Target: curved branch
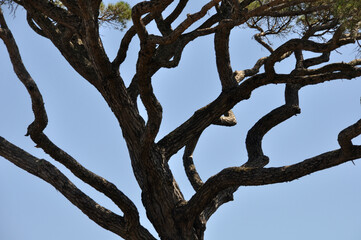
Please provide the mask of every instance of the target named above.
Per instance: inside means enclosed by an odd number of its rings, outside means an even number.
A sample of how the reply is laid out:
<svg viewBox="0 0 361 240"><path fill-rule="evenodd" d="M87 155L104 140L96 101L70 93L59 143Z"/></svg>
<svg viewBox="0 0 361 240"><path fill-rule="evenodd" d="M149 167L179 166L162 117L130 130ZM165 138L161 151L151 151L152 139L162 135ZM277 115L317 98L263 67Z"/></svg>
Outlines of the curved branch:
<svg viewBox="0 0 361 240"><path fill-rule="evenodd" d="M223 91L228 89L237 86L237 81L233 77L233 71L231 66L229 50L229 42L230 32L232 28L228 27L226 23L222 21L219 26L219 27L215 33L214 42L216 57L216 61L218 74L221 82Z"/></svg>
<svg viewBox="0 0 361 240"><path fill-rule="evenodd" d="M151 44L142 46L139 55L137 66L137 70L136 77L138 85L141 100L146 109L148 116L148 120L146 124L145 130L141 140L145 151L148 151L153 143L159 130L162 118L162 108L155 95L153 89L151 82L151 77L149 73L149 67L151 64L151 59L155 50L155 46Z"/></svg>
<svg viewBox="0 0 361 240"><path fill-rule="evenodd" d="M76 176L110 198L124 213L130 225L135 225L139 224L139 215L135 206L129 198L124 195L121 191L117 189L115 185L107 181L103 178L93 173L81 165L74 159L50 141L43 132L48 122L47 116L42 96L35 82L30 75L22 62L18 47L10 31L7 26L4 18L0 10L0 26L2 31L0 35L6 46L15 72L20 80L24 85L29 93L32 103L32 107L34 114L35 120L29 125L27 135L30 135L33 141L41 148L53 158L65 166Z"/></svg>
<svg viewBox="0 0 361 240"><path fill-rule="evenodd" d="M194 164L193 159L193 153L197 143L200 135L193 139L186 145L183 157L183 162L186 174L194 190L197 192L204 184L199 175ZM218 208L223 204L233 200L233 194L239 187L231 187L224 190L217 194L217 195L207 206L202 213L200 218L202 225L206 223L213 213L215 213Z"/></svg>
<svg viewBox="0 0 361 240"><path fill-rule="evenodd" d="M141 42L143 42L148 38L148 34L147 30L144 25L146 25L141 17L145 14L149 12L153 19L156 15L158 15L167 7L172 3L172 0L165 0L161 1L149 1L151 2L144 1L137 4L132 8L132 18L134 25L136 31L138 35Z"/></svg>
<svg viewBox="0 0 361 240"><path fill-rule="evenodd" d="M361 133L361 118L359 121L340 132L338 136L338 141L341 148L346 154L350 154L349 153L354 147L353 142L352 144L352 139L360 135Z"/></svg>
<svg viewBox="0 0 361 240"><path fill-rule="evenodd" d="M261 37L266 36L266 33L264 32L259 33L254 35L255 40L259 43L264 47L271 53L274 51L272 47L261 39L263 38Z"/></svg>
<svg viewBox="0 0 361 240"><path fill-rule="evenodd" d="M42 132L45 128L47 126L48 120L44 105L43 99L41 94L35 82L30 75L23 64L18 47L13 36L6 23L3 14L0 8L0 37L4 42L6 47L9 54L10 59L14 69L15 73L26 88L31 98L32 104L32 108L34 113L35 119L29 127L28 134L30 130L36 132Z"/></svg>
<svg viewBox="0 0 361 240"><path fill-rule="evenodd" d="M222 93L212 102L206 106L196 111L190 118L177 128L161 139L158 143L159 147L163 148L167 159L168 159L183 147L195 136L200 133L226 112L233 108L238 102L249 98L252 91L257 88L265 84L266 84L266 77L263 73L252 77L236 88Z"/></svg>
<svg viewBox="0 0 361 240"><path fill-rule="evenodd" d="M309 67L317 65L323 63L328 62L330 58L330 52L324 52L326 53L322 53L319 57L317 57L306 59L303 61L303 65L305 68L309 68Z"/></svg>
<svg viewBox="0 0 361 240"><path fill-rule="evenodd" d="M48 38L49 38L65 58L77 72L93 85L97 86L98 82L98 78L96 73L94 69L91 65L91 61L87 51L84 46L83 42L76 33L76 31L72 30L61 25L56 25L46 16L30 7L25 9L31 16L33 20L40 28L46 36Z"/></svg>
<svg viewBox="0 0 361 240"><path fill-rule="evenodd" d="M263 57L259 59L258 59L256 63L253 68L240 71L236 71L233 73L234 77L239 84L244 78L252 76L258 73L260 68L262 67L267 59L267 57Z"/></svg>
<svg viewBox="0 0 361 240"><path fill-rule="evenodd" d="M195 219L215 197L220 192L230 187L245 186L252 186L272 184L292 181L318 171L333 167L346 162L349 161L361 158L361 146L353 146L347 155L342 154L342 150L340 149L328 152L322 154L305 160L299 163L288 166L273 168L257 168L237 167L233 167L225 169L220 172L206 181L199 191L190 199L188 203L180 208L179 211L183 211L184 216L190 219Z"/></svg>
<svg viewBox="0 0 361 240"><path fill-rule="evenodd" d="M80 31L82 35L81 37L83 41L84 45L87 50L90 59L93 63L95 71L99 79L104 82L109 80L108 78L112 75L113 69L110 61L106 53L101 40L99 33L99 26L97 16L95 16L99 11L99 5L101 1L87 1L79 0L78 6L79 4L82 14L81 29Z"/></svg>
<svg viewBox="0 0 361 240"><path fill-rule="evenodd" d="M264 73L255 75L242 82L238 87L227 92L223 92L211 103L195 112L190 118L177 128L161 139L158 143L159 147L164 149L167 159L169 158L184 146L195 135L200 133L214 121L225 112L234 107L239 102L249 98L253 90L263 85L284 83L297 84L303 86L317 84L339 79L352 79L361 76L361 68L353 66L359 61L353 61L349 63L329 64L333 67L327 67L328 65L317 70L308 70L304 73L300 72L300 76L295 73L287 74L276 74L272 77ZM317 74L311 74L312 71L317 71ZM308 71L310 71L310 75L306 75Z"/></svg>
<svg viewBox="0 0 361 240"><path fill-rule="evenodd" d="M127 239L155 239L145 228L139 225L130 232L126 222L124 218L101 206L80 190L63 174L54 166L46 160L36 158L28 153L12 144L0 136L0 155L22 169L42 179L52 185L61 193L73 204L79 208L82 212L99 225L108 230L118 235ZM143 236L143 238L135 238L132 236Z"/></svg>
<svg viewBox="0 0 361 240"><path fill-rule="evenodd" d="M36 25L33 20L29 13L27 11L27 15L26 17L28 24L35 32L41 36L46 37L47 37L45 33L37 26Z"/></svg>
<svg viewBox="0 0 361 240"><path fill-rule="evenodd" d="M167 25L169 25L175 21L182 12L186 6L189 0L180 0L176 7L170 15L164 20Z"/></svg>
<svg viewBox="0 0 361 240"><path fill-rule="evenodd" d="M350 36L346 35L342 37L338 37L339 32L335 34L329 42L325 43L318 43L310 40L304 39L292 39L283 44L274 51L267 59L265 65L265 70L271 77L275 72L274 68L274 64L281 59L284 54L297 50L302 50L311 51L317 53L326 53L336 49L342 46L355 42L355 38ZM360 34L357 38L361 38Z"/></svg>
<svg viewBox="0 0 361 240"><path fill-rule="evenodd" d="M139 225L139 214L137 209L133 202L121 191L112 183L101 177L89 170L84 167L70 155L55 145L45 134L41 133L31 133L31 137L34 142L42 149L50 156L55 160L62 164L70 170L73 174L84 182L88 184L98 191L102 193L108 197L121 209L124 214L125 219L129 226L133 226Z"/></svg>
<svg viewBox="0 0 361 240"><path fill-rule="evenodd" d="M285 98L286 102L285 105L275 109L260 119L248 132L246 139L246 146L248 154L248 161L242 167L263 167L269 163L269 158L263 154L262 147L262 140L265 134L270 130L282 122L301 112L298 105L298 93L300 86L288 84L287 83L285 91Z"/></svg>
<svg viewBox="0 0 361 240"><path fill-rule="evenodd" d="M212 124L216 125L225 126L229 126L227 127L234 126L237 124L236 118L232 110L229 110L229 111L213 122Z"/></svg>
<svg viewBox="0 0 361 240"><path fill-rule="evenodd" d="M129 45L133 38L137 33L135 26L134 25L125 33L124 37L123 37L116 56L112 63L115 69L118 69L121 63L125 60L129 46ZM143 18L142 20L145 25L149 24L153 19L153 17L148 14L148 15Z"/></svg>
<svg viewBox="0 0 361 240"><path fill-rule="evenodd" d="M219 20L219 16L216 14L207 19L201 26L194 30L188 33L182 35L174 42L170 44L164 45L160 45L157 49L155 56L155 64L152 68L152 75L162 67L169 68L173 68L177 67L181 59L182 54L184 49L187 45L189 43L198 37L208 35L214 33L217 29L217 27L209 28ZM174 60L169 60L172 59Z"/></svg>
<svg viewBox="0 0 361 240"><path fill-rule="evenodd" d="M201 10L193 14L188 14L186 19L181 23L177 26L171 34L164 37L156 36L154 35L150 36L150 40L155 44L161 44L159 45L169 44L173 42L187 29L194 23L200 19L205 15L207 14L208 10L209 10L220 2L222 0L211 0L211 1L204 5L201 9Z"/></svg>
<svg viewBox="0 0 361 240"><path fill-rule="evenodd" d="M200 133L199 135L194 137L186 146L184 152L183 159L183 163L187 177L195 191L198 191L203 184L203 182L200 177L197 171L193 161L193 153L200 136Z"/></svg>
<svg viewBox="0 0 361 240"><path fill-rule="evenodd" d="M29 0L22 3L25 8L33 8L35 11L40 12L44 14L49 18L75 31L79 28L79 23L81 22L78 16L69 13L69 12L62 8L55 5L53 2L44 0Z"/></svg>

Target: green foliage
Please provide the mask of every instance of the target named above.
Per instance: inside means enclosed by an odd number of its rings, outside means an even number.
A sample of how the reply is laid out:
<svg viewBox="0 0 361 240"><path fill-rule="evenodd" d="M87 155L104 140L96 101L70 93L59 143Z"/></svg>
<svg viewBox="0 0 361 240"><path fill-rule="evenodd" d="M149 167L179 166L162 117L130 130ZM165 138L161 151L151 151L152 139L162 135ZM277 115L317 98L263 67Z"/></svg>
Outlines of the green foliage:
<svg viewBox="0 0 361 240"><path fill-rule="evenodd" d="M118 29L124 29L126 26L127 21L131 18L131 9L128 3L121 1L118 2L112 5L111 3L106 5L103 3L101 3L100 8L99 20L101 24L109 24Z"/></svg>
<svg viewBox="0 0 361 240"><path fill-rule="evenodd" d="M254 10L256 8L261 6L262 2L263 1L254 1L250 3L247 7L248 10L251 11L249 10Z"/></svg>
<svg viewBox="0 0 361 240"><path fill-rule="evenodd" d="M131 8L129 4L125 2L121 1L120 1L114 4L111 3L106 5L102 2L99 8L99 15L98 19L100 24L105 25L109 25L117 29L123 30L126 26L126 23L130 20L131 16ZM3 5L7 5L13 9L17 2L16 0L0 0L0 6ZM66 9L64 5L61 0L49 0L49 3L50 2L61 8Z"/></svg>
<svg viewBox="0 0 361 240"><path fill-rule="evenodd" d="M340 20L340 22L344 24L347 29L351 31L357 29L361 27L361 1L359 0L333 0L331 1L334 7L333 12L334 10L334 15L338 17Z"/></svg>
<svg viewBox="0 0 361 240"><path fill-rule="evenodd" d="M324 34L331 33L341 25L345 33L349 33L356 34L360 32L361 26L361 0L316 0L316 1L301 3L280 9L271 16L260 16L252 18L247 22L249 26L267 34L276 34L280 36L291 32L303 34L306 31L312 27L320 26L335 21L338 23L317 36L323 36ZM254 0L246 7L250 11L254 10L262 6L265 6L273 0ZM288 0L290 4L294 0ZM308 11L310 13L304 13Z"/></svg>

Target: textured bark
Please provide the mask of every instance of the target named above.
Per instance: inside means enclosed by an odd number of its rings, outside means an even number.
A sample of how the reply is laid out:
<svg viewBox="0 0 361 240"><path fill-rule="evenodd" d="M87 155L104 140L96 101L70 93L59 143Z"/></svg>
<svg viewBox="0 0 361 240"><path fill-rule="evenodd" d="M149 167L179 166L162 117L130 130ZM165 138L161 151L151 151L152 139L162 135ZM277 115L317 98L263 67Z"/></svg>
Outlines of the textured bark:
<svg viewBox="0 0 361 240"><path fill-rule="evenodd" d="M361 134L361 120L341 131L338 136L339 149L321 154L292 165L275 168L265 168L271 159L263 153L262 140L269 131L300 112L298 92L302 87L339 79L354 79L361 76L361 58L350 62L330 63L330 54L343 46L352 44L361 39L360 29L347 30L340 19L327 17L315 23L308 22L310 15L321 13L325 16L331 16L332 2L316 0L283 0L257 1L256 8L253 0L211 0L182 19L189 0L180 0L173 6L173 0L139 2L132 9L132 25L124 35L115 58L111 62L104 49L99 32L98 14L101 1L69 0L62 1L63 7L46 0L12 1L26 9L28 25L38 34L50 40L69 63L82 77L96 88L107 103L117 120L127 145L134 174L142 193L142 200L147 216L161 239L203 239L207 221L223 204L233 200L233 194L241 186L256 186L291 181L321 170L361 158L361 146L354 146L351 140ZM0 11L0 36L6 47L15 72L27 90L31 99L34 121L29 125L27 134L33 142L53 159L66 167L77 177L112 200L122 212L122 216L114 213L98 204L78 189L68 178L49 162L35 157L0 137L0 155L17 166L51 184L72 203L97 224L125 239L156 239L140 224L138 210L132 201L112 183L90 171L58 146L43 132L47 125L48 119L42 96L34 80L22 62L20 52L2 13ZM188 44L200 37L213 34L216 63L221 89L218 97L205 106L199 109L185 122L156 142L163 117L162 106L153 90L152 78L161 68L175 68L180 63L183 51ZM253 91L268 84L285 84L285 103L259 119L248 132L246 140L248 159L243 166L226 168L208 179L203 180L197 170L193 153L204 130L213 125L232 127L238 123L232 110L237 104L250 98ZM233 70L231 62L230 38L232 30L239 26L247 26L258 31L253 38L270 53L256 61L250 69ZM168 164L172 156L184 147L183 162L186 174L195 192L188 202L184 197ZM135 37L141 39L135 73L129 86L125 85L119 68L126 58L129 46ZM304 25L299 38L287 39L278 47L272 47L266 40L267 36L286 33L299 16L304 17ZM289 73L276 73L275 64L293 56L297 63ZM139 113L137 104L138 96L146 109L147 117L146 121ZM150 34L147 26L154 20L161 35ZM306 51L317 53L317 57L306 59L302 54ZM167 16L166 13L171 6L175 7Z"/></svg>

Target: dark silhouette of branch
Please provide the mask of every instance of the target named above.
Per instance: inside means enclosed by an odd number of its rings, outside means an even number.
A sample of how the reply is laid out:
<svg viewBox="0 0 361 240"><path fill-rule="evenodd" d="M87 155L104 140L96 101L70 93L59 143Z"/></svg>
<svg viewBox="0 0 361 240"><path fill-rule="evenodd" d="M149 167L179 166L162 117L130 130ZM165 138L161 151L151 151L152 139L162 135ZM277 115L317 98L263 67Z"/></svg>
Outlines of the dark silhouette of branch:
<svg viewBox="0 0 361 240"><path fill-rule="evenodd" d="M299 163L287 166L274 168L260 168L236 167L224 169L220 172L206 181L199 191L190 199L188 203L179 210L188 218L193 219L202 212L205 207L211 202L218 193L229 187L244 186L251 186L264 185L291 181L321 170L336 166L345 162L357 159L361 157L361 146L353 146L350 150L349 154L343 154L343 150L340 149L328 152L322 154L305 160Z"/></svg>
<svg viewBox="0 0 361 240"><path fill-rule="evenodd" d="M42 179L50 184L66 197L70 202L79 208L82 212L99 225L108 230L118 235L128 239L155 239L147 230L139 225L129 228L128 224L123 217L120 216L101 206L80 190L63 174L54 166L47 161L42 159L39 159L33 156L0 137L0 155L22 169Z"/></svg>
<svg viewBox="0 0 361 240"><path fill-rule="evenodd" d="M233 199L233 193L241 186L263 185L290 181L361 157L361 146L353 145L352 140L361 134L361 120L339 132L338 139L340 149L324 153L289 166L274 168L265 168L270 159L263 153L262 140L269 131L300 112L297 93L301 87L342 79L354 79L361 76L361 59L345 62L331 62L330 53L361 39L358 16L346 18L357 22L349 24L333 5L334 1L304 0L275 0L267 1L209 0L192 13L186 14L189 0L141 1L133 6L131 16L133 24L123 36L115 58L111 62L106 54L99 31L100 0L86 1L65 1L29 0L25 1L0 1L4 3L20 4L26 10L28 25L38 34L50 40L75 70L87 81L94 86L109 106L118 122L127 145L134 174L142 193L142 201L149 219L161 239L204 239L205 224L221 205ZM28 128L27 135L52 158L65 166L77 177L111 199L122 211L124 216L117 215L99 205L73 185L63 174L47 161L35 157L0 137L0 154L14 164L51 184L89 217L101 226L127 239L155 239L152 235L140 225L138 210L130 199L113 184L85 168L80 163L50 140L43 132L48 122L42 95L22 62L18 47L0 11L0 38L4 41L16 74L29 93L35 118ZM153 77L163 68L174 68L179 66L184 50L194 39L214 34L213 46L215 53L216 65L222 90L214 100L194 112L192 116L156 143L162 121L163 110L153 85ZM203 182L197 171L193 156L198 140L205 129L212 125L233 126L238 123L232 110L237 104L250 98L254 90L270 84L285 84L285 104L273 110L257 121L249 131L246 138L247 162L241 166L226 168ZM268 50L268 55L262 57L249 69L234 71L231 63L230 48L231 31L244 25L256 29L255 40ZM171 157L184 147L183 162L186 174L195 192L187 203L168 164ZM125 61L130 45L137 36L140 41L136 71L127 88L119 66ZM275 64L295 55L296 65L287 73L278 73ZM289 38L277 46L272 46L269 35ZM147 115L145 121L138 111L138 96L144 105ZM306 58L306 51L317 53L316 57ZM286 35L294 31L300 35Z"/></svg>
<svg viewBox="0 0 361 240"><path fill-rule="evenodd" d="M34 142L54 159L66 166L69 170L86 183L108 196L124 213L128 226L139 225L139 216L137 209L130 199L125 196L122 192L117 189L115 185L88 170L81 165L73 158L50 141L47 136L43 133L48 121L42 96L35 82L30 75L23 64L21 58L17 45L10 31L7 26L4 17L0 11L0 37L4 42L8 50L15 72L28 91L31 98L33 111L35 118L34 122L29 125L27 135L30 135Z"/></svg>
<svg viewBox="0 0 361 240"><path fill-rule="evenodd" d="M195 191L198 191L203 184L203 182L200 177L197 171L193 161L193 153L200 136L201 135L197 136L188 143L185 148L183 158L183 163L187 177Z"/></svg>
<svg viewBox="0 0 361 240"><path fill-rule="evenodd" d="M285 91L285 99L286 103L282 106L275 109L260 119L249 131L247 135L246 142L246 146L248 154L248 161L242 166L247 167L263 167L268 164L269 158L263 154L262 147L262 140L265 134L277 125L295 115L301 113L298 104L298 93L300 86L288 84L287 83Z"/></svg>

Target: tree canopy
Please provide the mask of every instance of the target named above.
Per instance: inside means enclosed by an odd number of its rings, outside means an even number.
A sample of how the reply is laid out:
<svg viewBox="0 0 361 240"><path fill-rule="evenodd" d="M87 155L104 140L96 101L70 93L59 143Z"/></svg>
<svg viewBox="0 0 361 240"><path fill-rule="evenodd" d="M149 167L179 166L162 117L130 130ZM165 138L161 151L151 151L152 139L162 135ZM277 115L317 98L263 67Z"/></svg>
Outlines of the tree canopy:
<svg viewBox="0 0 361 240"><path fill-rule="evenodd" d="M356 53L359 49L360 29L360 2L355 0L214 0L203 3L200 7L190 9L191 1L146 1L135 4L132 8L126 3L104 4L100 1L46 1L19 0L0 2L13 8L21 7L26 10L28 24L32 30L52 43L76 72L97 90L110 108L119 125L128 150L133 172L142 194L142 202L148 218L161 239L203 239L207 222L220 206L234 199L233 194L241 186L256 186L293 181L309 174L361 158L361 147L351 142L361 134L361 120L344 127L336 137L339 145L337 149L319 153L302 161L276 167L272 165L273 159L264 154L263 139L270 130L301 112L299 104L299 92L306 87L342 79L356 80L361 74L361 59L335 62L330 54L340 51L346 46L353 46ZM45 132L49 121L42 94L22 61L19 49L1 11L0 16L0 37L4 42L16 74L30 95L35 120L27 128L27 136L52 159L68 168L75 176L109 198L123 213L118 214L100 205L80 189L50 161L37 157L0 136L0 155L19 167L51 184L73 204L97 224L125 239L152 239L156 238L140 222L138 209L130 198L109 181L86 168L77 160L54 142ZM219 95L202 107L193 111L189 118L166 134L159 134L164 119L163 102L159 100L155 87L154 78L161 70L179 67L184 51L194 40L211 35L214 42L209 51L214 52L219 84ZM284 104L272 110L253 123L245 136L245 149L248 159L242 159L237 166L229 166L208 178L202 178L197 170L193 154L206 129L214 125L222 127L234 127L244 116L237 116L233 111L238 105L251 99L255 90L274 84L284 85ZM264 50L264 56L255 61L249 69L232 64L234 53L230 47L231 34L235 31L253 32L253 38ZM182 151L184 170L195 192L189 199L185 198L169 165L170 161L180 160L171 158ZM121 30L126 30L119 42L119 47L111 61L105 50L99 28L107 24ZM126 72L122 67L129 54L129 46L134 42L139 43L134 76L125 80ZM291 60L293 64L286 72L280 71L277 64ZM240 54L240 58L248 57Z"/></svg>

